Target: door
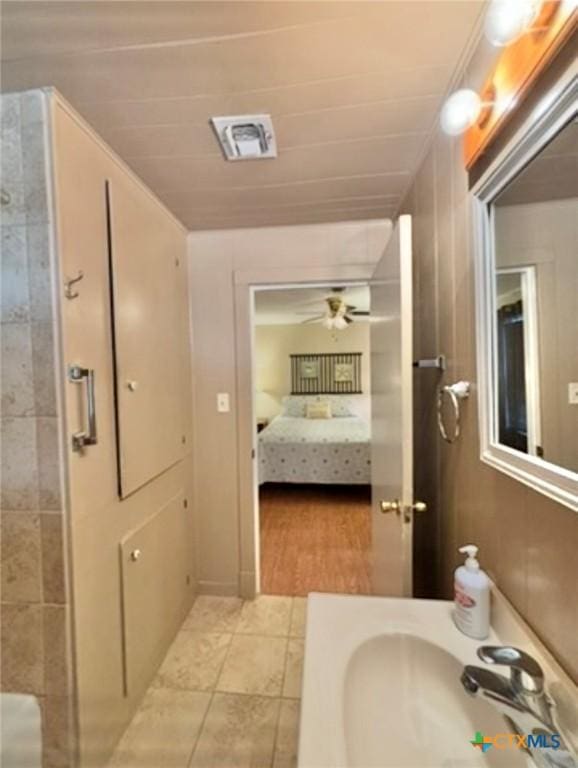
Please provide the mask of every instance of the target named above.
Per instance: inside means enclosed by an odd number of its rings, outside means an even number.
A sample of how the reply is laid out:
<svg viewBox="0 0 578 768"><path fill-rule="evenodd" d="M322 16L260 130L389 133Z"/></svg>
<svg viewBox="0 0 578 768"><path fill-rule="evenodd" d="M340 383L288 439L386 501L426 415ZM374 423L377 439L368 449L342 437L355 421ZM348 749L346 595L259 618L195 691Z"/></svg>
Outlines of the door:
<svg viewBox="0 0 578 768"><path fill-rule="evenodd" d="M183 422L187 392L186 388L188 345L185 288L186 282L185 236L182 229L151 195L126 174L115 172L109 182L111 266L113 280L116 363L116 389L118 409L120 489L123 499L182 459L186 453L186 426Z"/></svg>
<svg viewBox="0 0 578 768"><path fill-rule="evenodd" d="M411 216L405 215L399 218L370 283L371 299L371 380L372 414L372 580L374 593L379 595L412 596L413 461L412 324L412 269Z"/></svg>

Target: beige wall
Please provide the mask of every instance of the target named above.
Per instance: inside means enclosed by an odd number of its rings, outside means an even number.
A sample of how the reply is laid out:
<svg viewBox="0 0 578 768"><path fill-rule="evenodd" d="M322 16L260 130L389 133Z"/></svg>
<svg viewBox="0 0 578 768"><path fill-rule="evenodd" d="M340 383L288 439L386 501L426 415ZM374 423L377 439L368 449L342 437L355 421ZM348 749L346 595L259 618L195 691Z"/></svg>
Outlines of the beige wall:
<svg viewBox="0 0 578 768"><path fill-rule="evenodd" d="M43 715L43 767L70 765L70 712L69 641L67 634L69 602L65 581L64 526L64 495L60 478L58 424L60 412L56 389L55 351L53 327L53 289L51 278L50 229L52 224L45 167L46 147L44 130L47 117L40 92L0 96L2 156L2 188L11 198L0 209L2 230L1 419L1 578L1 690L37 695Z"/></svg>
<svg viewBox="0 0 578 768"><path fill-rule="evenodd" d="M495 207L496 242L496 262L499 267L535 266L537 290L540 382L541 442L546 460L578 473L578 406L568 403L568 383L578 381L578 199L574 199Z"/></svg>
<svg viewBox="0 0 578 768"><path fill-rule="evenodd" d="M417 544L423 544L430 560L431 574L437 572L437 594L448 599L452 596L454 568L461 560L456 547L472 540L480 546L480 561L501 589L574 678L578 677L577 604L574 595L578 577L578 514L480 462L476 377L473 223L469 203L468 178L464 168L461 142L437 132L401 210L414 215L415 333L416 354L422 358L445 352L449 362L444 381L469 380L474 383L472 397L464 404L461 439L451 446L440 441L435 421L436 373L425 370L415 372L415 451L422 459L416 463L416 494L431 506L416 528ZM496 53L483 44L477 51L461 81L468 86L479 87ZM425 575L419 583L422 589L429 588L432 575ZM431 540L437 542L434 548L425 548Z"/></svg>
<svg viewBox="0 0 578 768"><path fill-rule="evenodd" d="M256 416L272 418L280 413L283 397L290 394L291 389L290 354L362 352L362 386L363 394L348 396L357 414L368 420L370 416L369 383L370 368L369 322L361 320L357 320L342 331L330 332L320 324L263 325L255 327L255 366Z"/></svg>
<svg viewBox="0 0 578 768"><path fill-rule="evenodd" d="M239 323L237 314L248 307L248 290L235 291L235 282L254 283L327 282L333 279L368 279L389 237L392 223L385 220L349 223L190 233L189 240L192 321L194 332L193 359L196 372L194 410L195 508L199 510L196 522L196 535L199 590L207 592L235 594L254 579L252 556L252 511L240 507L247 494L247 456L239 452L239 434L245 431L245 419L250 412L251 386L242 389L240 402L237 396L238 375L250 374L248 310ZM217 413L216 396L219 391L231 394L231 413ZM235 305L235 296L243 295L246 306ZM245 574L240 585L241 571Z"/></svg>

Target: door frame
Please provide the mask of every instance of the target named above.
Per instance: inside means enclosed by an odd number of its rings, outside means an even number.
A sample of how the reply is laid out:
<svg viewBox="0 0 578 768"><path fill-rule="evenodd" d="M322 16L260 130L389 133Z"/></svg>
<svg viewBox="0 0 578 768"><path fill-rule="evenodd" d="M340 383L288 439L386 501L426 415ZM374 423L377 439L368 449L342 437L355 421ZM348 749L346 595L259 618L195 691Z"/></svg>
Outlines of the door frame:
<svg viewBox="0 0 578 768"><path fill-rule="evenodd" d="M538 306L536 272L536 265L501 268L496 268L496 276L507 274L515 274L520 276L521 292L524 320L525 384L527 411L527 429L528 455L537 456L537 447L542 445L541 430L539 341L538 316Z"/></svg>
<svg viewBox="0 0 578 768"><path fill-rule="evenodd" d="M300 287L338 283L369 283L376 263L364 263L315 266L308 265L235 270L233 275L234 291L237 410L238 493L239 513L239 595L246 599L252 599L260 590L260 560L258 527L258 486L256 480L256 463L253 456L257 449L257 443L255 426L254 371L255 361L253 312L255 291L267 288Z"/></svg>

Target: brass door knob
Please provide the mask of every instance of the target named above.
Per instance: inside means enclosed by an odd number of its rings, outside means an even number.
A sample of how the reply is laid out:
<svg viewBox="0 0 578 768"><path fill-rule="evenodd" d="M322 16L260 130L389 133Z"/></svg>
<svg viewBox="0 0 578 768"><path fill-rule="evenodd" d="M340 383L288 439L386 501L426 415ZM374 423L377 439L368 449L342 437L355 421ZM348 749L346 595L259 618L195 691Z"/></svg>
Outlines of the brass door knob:
<svg viewBox="0 0 578 768"><path fill-rule="evenodd" d="M399 500L388 501L382 500L380 503L380 508L382 513L386 514L391 512L395 512L399 514L401 510L401 504Z"/></svg>
<svg viewBox="0 0 578 768"><path fill-rule="evenodd" d="M402 506L399 500L388 501L382 500L380 503L381 512L385 514L392 512L399 514L402 510ZM416 512L425 512L427 509L427 504L421 501L417 501L406 509Z"/></svg>

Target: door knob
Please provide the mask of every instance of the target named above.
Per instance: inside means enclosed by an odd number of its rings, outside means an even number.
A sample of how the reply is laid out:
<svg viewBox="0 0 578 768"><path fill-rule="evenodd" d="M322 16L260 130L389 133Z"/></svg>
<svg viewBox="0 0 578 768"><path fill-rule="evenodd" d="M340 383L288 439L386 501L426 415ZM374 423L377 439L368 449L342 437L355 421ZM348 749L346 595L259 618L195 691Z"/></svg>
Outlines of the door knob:
<svg viewBox="0 0 578 768"><path fill-rule="evenodd" d="M385 514L392 512L395 512L399 515L402 510L402 503L398 500L388 501L382 500L380 503L381 512ZM412 511L417 512L425 512L427 509L427 504L420 501L418 501L406 508L406 512Z"/></svg>
<svg viewBox="0 0 578 768"><path fill-rule="evenodd" d="M401 510L401 504L399 500L388 501L382 500L380 503L380 508L382 513L386 514L391 512L395 512L399 514Z"/></svg>

